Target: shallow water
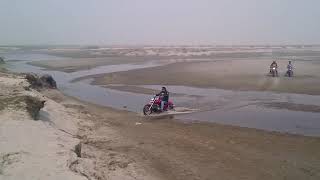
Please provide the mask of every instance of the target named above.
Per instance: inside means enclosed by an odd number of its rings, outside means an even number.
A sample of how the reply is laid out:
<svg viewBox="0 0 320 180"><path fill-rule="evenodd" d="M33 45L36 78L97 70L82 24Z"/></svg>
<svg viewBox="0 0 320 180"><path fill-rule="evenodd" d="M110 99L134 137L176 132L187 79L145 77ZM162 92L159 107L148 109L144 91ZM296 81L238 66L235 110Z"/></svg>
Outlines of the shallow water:
<svg viewBox="0 0 320 180"><path fill-rule="evenodd" d="M320 113L315 113L296 111L283 110L264 108L257 106L251 105L241 107L232 109L224 109L224 108L216 110L197 113L194 113L189 116L182 115L180 119L188 121L204 121L220 123L253 128L262 129L270 131L275 131L291 133L296 134L301 134L311 136L320 136L320 119L319 121Z"/></svg>
<svg viewBox="0 0 320 180"><path fill-rule="evenodd" d="M4 56L9 60L7 66L8 69L14 72L29 72L41 74L51 74L57 82L58 87L62 92L66 94L80 99L88 102L93 103L100 105L137 112L140 112L144 104L149 100L149 96L141 94L128 93L104 88L90 84L91 80L87 79L83 81L80 81L73 83L70 82L75 79L86 76L104 73L108 73L121 71L125 71L133 69L152 67L160 65L161 64L152 61L144 64L129 64L113 65L101 66L88 70L84 70L71 73L67 73L58 71L52 71L44 70L43 68L34 66L27 64L33 56L42 58L34 58L38 60L45 59L50 59L51 56L32 54L24 55L14 54L10 56ZM60 58L55 58L58 60Z"/></svg>
<svg viewBox="0 0 320 180"><path fill-rule="evenodd" d="M42 60L40 61L49 60L56 60L69 59L67 58L63 58L55 56L48 55L46 54L42 54L26 52L17 52L13 53L3 53L1 56L5 57L6 60L11 61L16 61L14 60L21 61L37 61Z"/></svg>
<svg viewBox="0 0 320 180"><path fill-rule="evenodd" d="M320 96L316 96L296 94L264 92L248 91L235 91L216 89L208 89L180 86L167 86L170 92L184 94L186 96L177 96L172 98L177 106L182 106L192 108L200 109L202 112L176 116L183 121L199 121L214 122L233 125L267 130L301 134L312 136L320 136L320 112L315 112L298 111L294 111L281 107L284 109L278 109L265 106L264 103L276 103L283 102L296 105L307 105L320 106ZM96 68L69 73L43 70L42 68L25 64L32 60L45 60L54 58L59 59L58 57L49 56L41 54L12 54L4 57L10 60L24 60L22 61L13 61L9 62L8 69L17 72L31 72L43 74L48 73L52 75L58 83L59 89L66 94L88 102L120 109L125 109L131 111L140 113L144 104L148 102L151 97L149 95L126 92L103 88L98 86L90 85L91 80L89 79L71 84L72 79L95 74L106 73L157 66L161 64L152 61L144 64L128 64L101 66ZM144 87L157 90L161 88L161 85L143 86Z"/></svg>

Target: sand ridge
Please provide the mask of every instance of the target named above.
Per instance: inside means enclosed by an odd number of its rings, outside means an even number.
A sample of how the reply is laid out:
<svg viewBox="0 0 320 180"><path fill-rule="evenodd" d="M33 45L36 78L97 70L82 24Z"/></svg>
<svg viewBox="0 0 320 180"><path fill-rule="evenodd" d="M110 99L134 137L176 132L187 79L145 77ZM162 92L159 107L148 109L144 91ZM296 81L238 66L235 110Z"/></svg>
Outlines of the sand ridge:
<svg viewBox="0 0 320 180"><path fill-rule="evenodd" d="M80 142L78 139L66 134L54 126L61 126L61 128L76 134L75 128L75 124L71 123L67 124L56 121L62 117L71 121L76 119L63 111L63 107L57 103L45 97L41 94L33 90L26 91L25 88L29 85L22 77L10 75L5 76L1 73L0 78L0 95L7 97L16 97L23 95L31 96L42 99L46 101L46 106L41 112L41 114L47 114L51 119L45 119L41 117L38 121L33 120L26 110L17 107L13 105L4 107L0 112L0 160L0 179L82 179L86 179L69 170L67 163L74 154L72 151L74 145ZM54 110L60 113L50 113Z"/></svg>
<svg viewBox="0 0 320 180"><path fill-rule="evenodd" d="M96 150L83 144L90 135L82 132L89 132L80 129L92 128L91 116L87 111L82 103L71 98L66 97L56 90L43 90L39 92L29 88L29 83L22 76L0 73L0 95L1 99L0 118L0 179L49 179L116 179L158 179L152 176L136 163L130 160L127 155L123 154L105 158L105 153L100 150ZM24 100L18 97L31 96L45 102L45 106L40 111L38 118L35 120L27 111ZM105 132L111 136L101 137L92 136L96 140L101 138L105 139L109 139L113 141L120 138L119 134L114 131L110 128L106 127ZM104 157L102 164L99 164L102 157ZM3 101L9 101L4 104ZM96 163L103 166L97 166ZM99 168L98 171L94 168Z"/></svg>

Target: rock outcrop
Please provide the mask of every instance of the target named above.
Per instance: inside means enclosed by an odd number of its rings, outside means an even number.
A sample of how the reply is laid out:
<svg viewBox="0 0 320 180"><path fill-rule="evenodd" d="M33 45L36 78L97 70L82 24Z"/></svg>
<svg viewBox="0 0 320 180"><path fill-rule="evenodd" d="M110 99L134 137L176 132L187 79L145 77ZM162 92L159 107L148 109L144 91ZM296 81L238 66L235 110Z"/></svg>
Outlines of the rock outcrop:
<svg viewBox="0 0 320 180"><path fill-rule="evenodd" d="M24 79L19 76L8 74L4 74L3 72L0 76L0 112L13 112L16 114L22 113L31 117L31 119L37 120L40 110L44 107L45 99L34 91L29 90L25 90L25 87L27 87L30 85Z"/></svg>
<svg viewBox="0 0 320 180"><path fill-rule="evenodd" d="M73 149L81 141L75 136L78 131L77 123L80 115L75 109L67 108L51 99L47 97L41 92L29 88L30 84L24 77L16 74L6 73L0 73L0 167L0 179L12 179L10 180L26 179L26 177L32 177L29 179L40 179L51 180L64 179L69 180L73 179L82 180L89 180L84 175L72 172L68 165L69 161L73 162L73 158L78 158ZM80 144L76 152L81 152Z"/></svg>
<svg viewBox="0 0 320 180"><path fill-rule="evenodd" d="M15 110L23 110L27 111L31 118L35 120L37 120L38 119L39 111L44 107L45 101L33 96L22 95L20 96L11 96L4 98L0 98L0 111L6 108L9 108Z"/></svg>
<svg viewBox="0 0 320 180"><path fill-rule="evenodd" d="M40 78L40 82L41 82L43 87L55 89L57 88L56 82L51 75L46 74L46 75L41 76Z"/></svg>
<svg viewBox="0 0 320 180"><path fill-rule="evenodd" d="M57 87L56 82L51 75L46 74L39 77L38 75L31 73L29 73L25 75L25 77L30 84L31 88L37 89L38 90L43 88L56 89Z"/></svg>
<svg viewBox="0 0 320 180"><path fill-rule="evenodd" d="M0 57L0 64L4 64L5 62L3 57Z"/></svg>
<svg viewBox="0 0 320 180"><path fill-rule="evenodd" d="M31 117L35 120L38 120L39 113L42 108L44 107L45 103L45 101L35 97L30 96L26 96L25 99L26 105L27 105L26 107L27 111Z"/></svg>

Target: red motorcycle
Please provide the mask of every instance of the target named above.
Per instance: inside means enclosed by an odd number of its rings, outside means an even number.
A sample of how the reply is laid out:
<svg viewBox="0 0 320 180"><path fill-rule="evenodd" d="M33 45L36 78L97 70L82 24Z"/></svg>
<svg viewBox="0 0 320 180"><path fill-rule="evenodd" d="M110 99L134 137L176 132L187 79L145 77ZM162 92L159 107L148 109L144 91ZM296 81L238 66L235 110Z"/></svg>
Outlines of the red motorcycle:
<svg viewBox="0 0 320 180"><path fill-rule="evenodd" d="M158 96L154 96L150 101L149 103L144 106L143 111L144 115L149 115L153 113L157 113L158 114L160 113L164 111L173 110L174 108L174 104L170 101L164 105L164 110L162 111L161 108L161 98Z"/></svg>

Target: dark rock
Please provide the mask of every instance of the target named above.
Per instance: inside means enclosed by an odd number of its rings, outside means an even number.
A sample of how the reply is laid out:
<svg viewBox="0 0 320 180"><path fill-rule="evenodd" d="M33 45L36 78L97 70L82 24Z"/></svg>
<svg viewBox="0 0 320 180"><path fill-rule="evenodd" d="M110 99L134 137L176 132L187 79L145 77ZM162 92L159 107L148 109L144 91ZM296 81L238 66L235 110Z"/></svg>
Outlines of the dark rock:
<svg viewBox="0 0 320 180"><path fill-rule="evenodd" d="M51 75L44 75L40 77L38 75L31 73L27 73L25 76L25 77L30 84L30 87L36 89L48 88L55 89L57 88L56 82Z"/></svg>
<svg viewBox="0 0 320 180"><path fill-rule="evenodd" d="M57 88L56 82L51 75L46 74L46 75L41 76L40 79L41 82L43 87L55 89Z"/></svg>
<svg viewBox="0 0 320 180"><path fill-rule="evenodd" d="M5 62L3 57L0 57L0 64L4 64Z"/></svg>
<svg viewBox="0 0 320 180"><path fill-rule="evenodd" d="M45 103L46 102L36 97L24 95L22 96L12 96L0 98L0 110L2 110L6 108L13 108L17 110L26 110L31 117L35 120L39 119L38 118L39 113L40 109L44 107Z"/></svg>
<svg viewBox="0 0 320 180"><path fill-rule="evenodd" d="M42 85L38 76L38 75L31 73L27 73L25 76L25 77L30 84L30 87L33 88L42 88Z"/></svg>
<svg viewBox="0 0 320 180"><path fill-rule="evenodd" d="M74 152L76 153L77 157L80 157L81 159L81 152L82 146L81 142L75 146L75 148Z"/></svg>
<svg viewBox="0 0 320 180"><path fill-rule="evenodd" d="M30 87L29 86L25 86L23 87L26 91L30 91Z"/></svg>
<svg viewBox="0 0 320 180"><path fill-rule="evenodd" d="M36 120L38 119L39 111L44 107L45 103L46 102L35 97L27 96L26 97L26 102L27 106L26 107L28 112L33 119Z"/></svg>

